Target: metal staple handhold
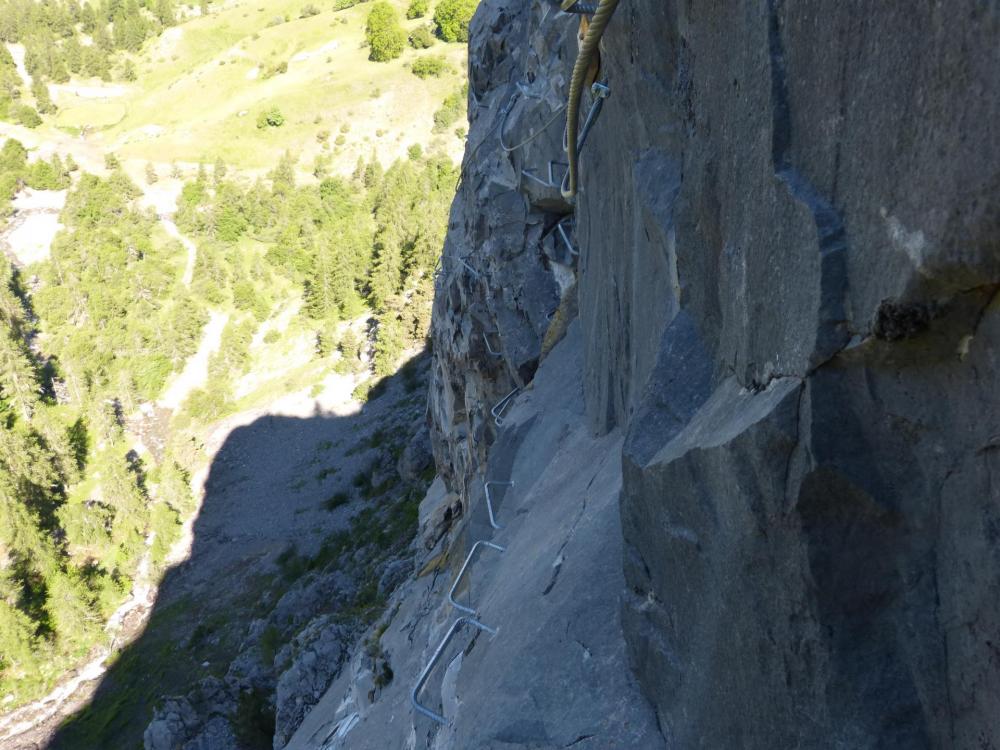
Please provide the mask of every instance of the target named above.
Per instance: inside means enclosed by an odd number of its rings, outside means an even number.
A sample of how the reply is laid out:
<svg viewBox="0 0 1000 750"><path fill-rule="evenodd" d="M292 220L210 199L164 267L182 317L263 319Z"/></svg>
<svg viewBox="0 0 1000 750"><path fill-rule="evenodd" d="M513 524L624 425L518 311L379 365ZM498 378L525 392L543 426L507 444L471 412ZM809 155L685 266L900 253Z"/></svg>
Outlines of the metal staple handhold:
<svg viewBox="0 0 1000 750"><path fill-rule="evenodd" d="M440 658L445 648L462 624L468 623L494 637L498 631L486 625L471 617L465 616L456 619L438 646L430 660L421 673L410 695L413 707L420 713L443 725L449 724L444 716L433 711L420 704L418 700L418 694L426 682L433 668Z"/></svg>
<svg viewBox="0 0 1000 750"><path fill-rule="evenodd" d="M466 262L463 258L459 257L443 256L439 256L438 264L435 268L434 275L434 282L437 283L443 274L446 262L457 263L463 266L478 279L482 277L478 271Z"/></svg>
<svg viewBox="0 0 1000 750"><path fill-rule="evenodd" d="M512 391L502 398L491 410L491 414L494 418L495 423L499 428L503 423L502 414L514 395L520 390L516 386Z"/></svg>
<svg viewBox="0 0 1000 750"><path fill-rule="evenodd" d="M568 216L556 224L558 232L567 248L572 256L579 256L579 250L573 246L563 226L564 222L568 220Z"/></svg>
<svg viewBox="0 0 1000 750"><path fill-rule="evenodd" d="M482 336L488 352L491 355L495 357L501 357L503 352L493 350L489 342L487 334L483 332Z"/></svg>
<svg viewBox="0 0 1000 750"><path fill-rule="evenodd" d="M469 614L476 615L477 613L475 609L458 603L454 597L456 591L477 549L481 546L486 546L501 552L505 552L505 548L501 546L491 542L483 540L478 540L472 546L448 594L448 602L458 609Z"/></svg>
<svg viewBox="0 0 1000 750"><path fill-rule="evenodd" d="M496 530L501 530L503 527L497 522L493 508L490 490L491 485L514 487L514 481L484 481L484 490L490 525Z"/></svg>
<svg viewBox="0 0 1000 750"><path fill-rule="evenodd" d="M548 166L548 182L536 176L531 169L521 169L522 176L523 176L536 182L546 188L553 189L560 187L561 181L557 182L554 175L553 166L569 166L565 162L553 161L549 161Z"/></svg>

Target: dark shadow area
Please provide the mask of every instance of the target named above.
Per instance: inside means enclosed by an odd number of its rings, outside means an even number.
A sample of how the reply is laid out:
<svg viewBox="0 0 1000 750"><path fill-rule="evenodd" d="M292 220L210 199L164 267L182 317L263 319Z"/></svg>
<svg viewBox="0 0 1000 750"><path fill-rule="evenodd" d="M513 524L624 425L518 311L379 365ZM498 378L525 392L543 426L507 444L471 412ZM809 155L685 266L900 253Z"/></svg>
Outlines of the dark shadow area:
<svg viewBox="0 0 1000 750"><path fill-rule="evenodd" d="M230 688L207 713L229 719L241 749L271 748L276 716L270 698L275 680L275 654L311 621L326 614L354 638L384 611L386 569L405 555L417 527L417 508L434 473L428 456L405 462L408 470L398 471L399 457L411 458L413 437L426 429L426 383L430 354L424 351L372 389L360 411L350 414L316 414L307 418L265 415L232 430L212 460L205 484L204 502L193 526L190 557L166 572L147 624L140 635L114 657L88 705L63 721L45 747L55 750L132 750L143 747L142 734L165 696L183 695L208 677ZM227 678L233 659L248 660L261 667L234 693Z"/></svg>

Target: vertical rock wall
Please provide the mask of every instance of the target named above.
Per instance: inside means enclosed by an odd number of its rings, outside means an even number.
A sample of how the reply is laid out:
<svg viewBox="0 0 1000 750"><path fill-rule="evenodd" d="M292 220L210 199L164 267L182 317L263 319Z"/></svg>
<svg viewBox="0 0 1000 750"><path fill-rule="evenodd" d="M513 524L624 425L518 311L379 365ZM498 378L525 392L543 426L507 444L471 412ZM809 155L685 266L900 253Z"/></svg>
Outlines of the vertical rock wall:
<svg viewBox="0 0 1000 750"><path fill-rule="evenodd" d="M580 308L584 327L588 413L595 430L627 426L622 507L626 554L625 632L635 666L668 736L680 747L999 747L1000 736L1000 526L998 358L1000 259L1000 15L992 3L893 4L797 2L683 3L636 0L622 4L605 38L603 61L612 96L584 154L578 218L582 246Z"/></svg>
<svg viewBox="0 0 1000 750"><path fill-rule="evenodd" d="M489 410L507 391L530 384L555 310L579 298L587 418L595 432L626 429L621 503L626 577L622 614L632 664L672 747L1000 748L1000 284L1000 9L995 2L911 3L623 0L603 42L601 74L612 92L582 154L581 192L574 207L529 175L561 177L562 106L575 50L576 21L543 0L484 0L474 22L470 51L470 142L442 265L434 314L435 369L430 398L438 464L451 488L466 499L496 433ZM566 216L575 223L579 260L565 249L554 228Z"/></svg>

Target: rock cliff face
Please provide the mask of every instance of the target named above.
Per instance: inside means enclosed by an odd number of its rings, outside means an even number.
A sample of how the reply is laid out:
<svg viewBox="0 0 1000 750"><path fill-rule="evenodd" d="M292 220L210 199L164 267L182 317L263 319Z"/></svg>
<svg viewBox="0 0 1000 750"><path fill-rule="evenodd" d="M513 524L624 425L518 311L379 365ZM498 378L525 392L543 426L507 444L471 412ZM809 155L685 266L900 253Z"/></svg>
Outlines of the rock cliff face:
<svg viewBox="0 0 1000 750"><path fill-rule="evenodd" d="M914 7L888 3L622 1L603 41L599 77L612 91L583 151L580 195L573 206L561 199L563 105L576 49L577 22L547 0L483 0L470 33L470 140L437 284L430 408L434 454L442 480L424 505L423 576L398 590L396 612L372 637L394 668L391 682L371 687L372 661L357 656L288 747L583 748L1000 748L1000 203L1000 9L976 0ZM473 539L492 539L508 551L479 563L477 615L500 628L495 638L465 636L420 695L450 720L443 728L414 713L405 695L456 613L444 598ZM499 511L513 522L498 531L485 522L484 480L515 482ZM549 695L576 696L568 713ZM600 656L596 674L575 664ZM564 598L548 598L559 580Z"/></svg>
<svg viewBox="0 0 1000 750"><path fill-rule="evenodd" d="M566 254L552 227L572 209L535 179L560 160L561 119L517 152L504 152L542 128L563 100L575 45L575 22L546 3L486 1L477 16L470 52L472 124L465 176L455 208L435 311L436 370L431 399L438 463L462 498L481 474L495 432L488 410L506 391L527 385L537 366L550 315L564 296L578 295L586 416L596 434L623 429L624 634L633 665L668 742L678 747L1000 747L1000 404L997 394L1000 332L1000 14L994 4L971 1L937 5L788 2L688 3L626 0L603 38L601 74L612 93L583 151L581 192L573 215L580 260Z"/></svg>
<svg viewBox="0 0 1000 750"><path fill-rule="evenodd" d="M624 426L622 515L626 548L625 636L636 668L668 739L678 746L993 747L1000 745L1000 487L997 483L1000 341L1000 132L990 124L1000 115L1000 13L976 2L920 7L800 2L682 4L638 1L623 5L605 40L604 63L615 96L587 148L578 217L582 251L580 295L588 415L595 430Z"/></svg>

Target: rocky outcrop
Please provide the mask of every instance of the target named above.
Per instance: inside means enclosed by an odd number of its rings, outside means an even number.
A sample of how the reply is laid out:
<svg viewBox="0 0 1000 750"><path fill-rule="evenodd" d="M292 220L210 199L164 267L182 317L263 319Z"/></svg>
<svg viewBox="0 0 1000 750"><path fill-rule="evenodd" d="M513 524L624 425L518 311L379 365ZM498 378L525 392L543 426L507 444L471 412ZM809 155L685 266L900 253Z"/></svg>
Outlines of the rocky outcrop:
<svg viewBox="0 0 1000 750"><path fill-rule="evenodd" d="M280 663L291 665L280 674L275 691L275 724L274 747L283 748L306 715L319 700L340 670L346 656L346 649L353 635L350 629L326 616L313 621L289 643L275 659Z"/></svg>
<svg viewBox="0 0 1000 750"><path fill-rule="evenodd" d="M556 10L548 0L483 3L470 32L469 141L436 284L432 329L434 353L429 403L432 416L434 452L438 469L450 488L466 499L474 477L480 475L498 428L491 411L505 395L530 383L540 362L543 338L564 292L574 279L575 258L566 250L555 226L572 211L560 196L557 184L565 170L562 146L564 96L575 55L575 28L564 22L556 22Z"/></svg>

